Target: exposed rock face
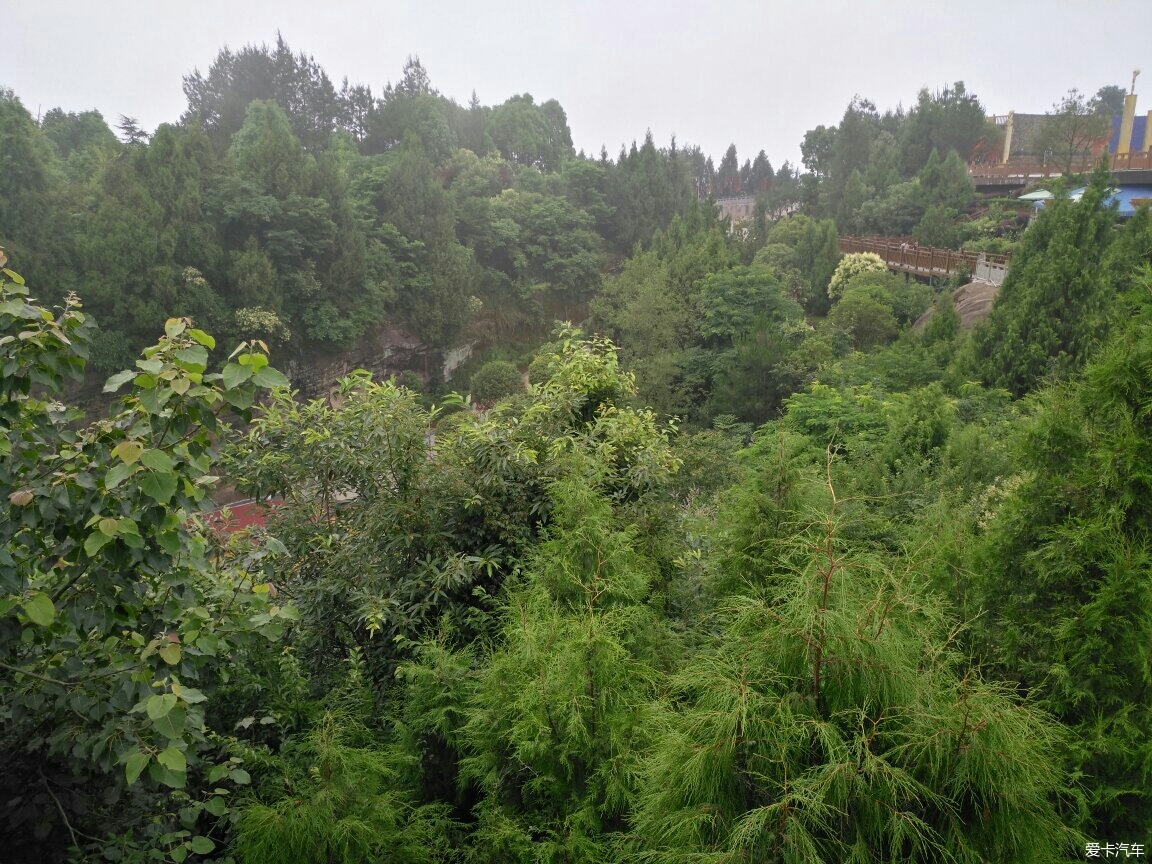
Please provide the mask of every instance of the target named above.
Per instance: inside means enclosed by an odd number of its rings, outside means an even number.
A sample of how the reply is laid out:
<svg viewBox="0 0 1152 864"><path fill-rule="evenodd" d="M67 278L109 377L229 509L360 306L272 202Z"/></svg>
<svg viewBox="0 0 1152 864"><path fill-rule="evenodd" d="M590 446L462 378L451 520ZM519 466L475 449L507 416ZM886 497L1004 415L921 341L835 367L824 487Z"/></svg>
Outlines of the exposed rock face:
<svg viewBox="0 0 1152 864"><path fill-rule="evenodd" d="M960 317L962 329L969 330L988 316L999 287L989 282L975 280L952 291L952 301ZM928 308L913 325L915 329L920 330L926 325L934 312L934 308Z"/></svg>
<svg viewBox="0 0 1152 864"><path fill-rule="evenodd" d="M444 351L426 346L414 337L398 329L384 327L366 334L353 349L340 355L314 358L307 361L295 361L284 370L303 398L315 398L328 394L338 381L356 369L363 369L372 373L374 379L382 380L411 371L424 380L437 375L443 380L451 380L452 373L472 355L473 342Z"/></svg>

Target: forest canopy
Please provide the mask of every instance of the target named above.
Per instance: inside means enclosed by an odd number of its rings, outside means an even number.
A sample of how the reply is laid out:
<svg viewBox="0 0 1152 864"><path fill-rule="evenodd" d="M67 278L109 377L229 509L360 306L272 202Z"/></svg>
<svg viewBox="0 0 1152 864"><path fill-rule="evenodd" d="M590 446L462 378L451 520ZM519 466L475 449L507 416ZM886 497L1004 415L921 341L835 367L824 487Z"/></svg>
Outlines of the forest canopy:
<svg viewBox="0 0 1152 864"><path fill-rule="evenodd" d="M838 123L806 134L801 167L726 152L717 166L696 147L644 138L617 156L575 153L564 108L524 93L492 107L442 96L417 57L383 90L341 82L282 41L229 51L184 79L185 115L149 134L127 117L113 130L97 112L29 114L14 93L0 90L0 581L0 831L12 862L330 862L1069 861L1105 844L1144 856L1152 830L1152 570L1151 566L1152 214L1118 221L1102 167L1077 200L1058 195L1025 229L1011 203L978 196L965 162L996 145L997 130L962 81L888 112L855 97ZM853 232L1013 253L1007 276L984 322L962 319L951 283L910 280L873 255L841 255L839 237ZM411 348L390 377L354 368L353 356ZM715 199L739 194L755 202L746 222L723 217Z"/></svg>

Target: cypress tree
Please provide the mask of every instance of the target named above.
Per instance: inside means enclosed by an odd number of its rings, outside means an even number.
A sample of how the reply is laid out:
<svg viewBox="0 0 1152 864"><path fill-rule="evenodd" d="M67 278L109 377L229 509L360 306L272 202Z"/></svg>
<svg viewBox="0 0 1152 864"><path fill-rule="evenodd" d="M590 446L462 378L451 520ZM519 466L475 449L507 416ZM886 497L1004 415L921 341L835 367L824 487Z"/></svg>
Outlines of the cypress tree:
<svg viewBox="0 0 1152 864"><path fill-rule="evenodd" d="M1074 729L1076 737L1067 757L1071 769L1084 778L1088 821L1096 838L1143 838L1152 830L1152 615L1152 431L1148 420L1152 399L1152 275L1148 269L1129 297L1136 301L1127 327L1113 338L1076 381L1044 392L1016 459L1021 473L1000 484L1001 494L990 498L988 530L973 567L988 615L981 628L988 654L999 663L1003 674L1017 679L1037 695L1044 707Z"/></svg>
<svg viewBox="0 0 1152 864"><path fill-rule="evenodd" d="M1104 167L1099 168L1079 201L1056 200L1026 233L985 324L974 333L974 343L984 380L1020 396L1032 389L1050 373L1062 378L1081 367L1105 333L1114 288L1103 265L1114 222L1113 212L1103 204L1108 196L1109 176Z"/></svg>
<svg viewBox="0 0 1152 864"><path fill-rule="evenodd" d="M953 644L958 628L923 586L912 562L873 554L845 543L844 509L828 479L823 510L790 538L771 542L774 554L748 559L745 593L730 598L723 607L727 622L722 634L675 677L670 698L660 706L654 745L645 766L633 831L640 860L653 861L1053 861L1074 848L1076 835L1061 826L1052 802L1063 790L1058 758L1059 728L1034 708L1021 704L1008 687L986 681L967 667Z"/></svg>

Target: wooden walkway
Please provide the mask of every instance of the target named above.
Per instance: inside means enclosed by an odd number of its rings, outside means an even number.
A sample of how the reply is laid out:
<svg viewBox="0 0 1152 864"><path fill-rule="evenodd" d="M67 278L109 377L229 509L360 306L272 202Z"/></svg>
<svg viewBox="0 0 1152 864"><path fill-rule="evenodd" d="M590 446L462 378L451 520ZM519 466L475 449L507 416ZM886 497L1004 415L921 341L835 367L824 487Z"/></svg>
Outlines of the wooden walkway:
<svg viewBox="0 0 1152 864"><path fill-rule="evenodd" d="M1066 169L1074 173L1087 174L1094 170L1098 162L1098 157L1088 156L1076 156L1070 164L1054 159L1046 161L1021 160L1004 163L969 163L968 172L978 189L997 187L1019 187L1038 180L1062 176ZM1128 172L1152 172L1152 150L1122 154L1114 154L1109 157L1109 167L1115 180L1120 181L1127 177L1135 177L1128 182L1136 182L1137 178Z"/></svg>
<svg viewBox="0 0 1152 864"><path fill-rule="evenodd" d="M846 254L869 252L879 255L890 270L924 278L948 278L963 270L975 279L995 285L1001 284L1005 278L1011 256L959 251L930 247L917 246L912 242L903 238L841 236L839 240L840 251Z"/></svg>

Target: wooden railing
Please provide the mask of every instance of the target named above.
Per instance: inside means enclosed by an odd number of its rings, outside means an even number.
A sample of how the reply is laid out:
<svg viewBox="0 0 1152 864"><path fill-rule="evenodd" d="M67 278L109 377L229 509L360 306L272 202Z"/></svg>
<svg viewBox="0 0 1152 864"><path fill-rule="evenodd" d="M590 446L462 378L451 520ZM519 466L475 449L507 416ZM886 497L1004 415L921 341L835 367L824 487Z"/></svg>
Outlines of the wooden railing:
<svg viewBox="0 0 1152 864"><path fill-rule="evenodd" d="M1025 161L1021 160L1004 164L969 164L968 169L969 174L974 180L986 182L1000 182L1008 184L1026 182L1033 179L1040 179L1061 176L1065 171L1066 165L1058 165L1052 162ZM1077 173L1090 172L1096 164L1088 160L1073 160L1068 170Z"/></svg>
<svg viewBox="0 0 1152 864"><path fill-rule="evenodd" d="M1111 168L1113 171L1128 170L1152 170L1152 151L1147 150L1142 152L1135 152L1124 154L1116 154L1111 157Z"/></svg>
<svg viewBox="0 0 1152 864"><path fill-rule="evenodd" d="M1035 179L1059 176L1068 170L1074 173L1089 173L1098 165L1098 158L1090 156L1077 156L1072 159L1071 163L1052 160L1043 162L1035 160L1022 160L1001 164L974 163L968 165L969 175L975 179L990 181L1001 181L1007 183L1024 179ZM1109 157L1110 171L1152 170L1152 150L1125 154L1115 154Z"/></svg>
<svg viewBox="0 0 1152 864"><path fill-rule="evenodd" d="M993 284L1000 284L1006 274L1010 260L1010 256L918 246L902 238L841 236L839 240L840 251L844 253L872 252L880 256L891 270L927 277L938 276L948 277L961 270Z"/></svg>

